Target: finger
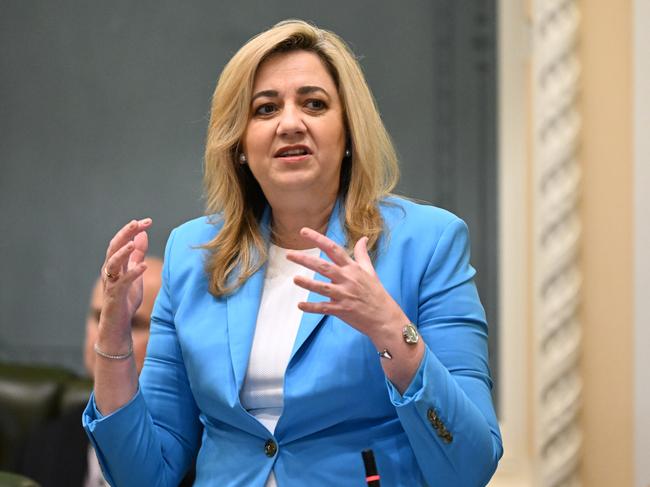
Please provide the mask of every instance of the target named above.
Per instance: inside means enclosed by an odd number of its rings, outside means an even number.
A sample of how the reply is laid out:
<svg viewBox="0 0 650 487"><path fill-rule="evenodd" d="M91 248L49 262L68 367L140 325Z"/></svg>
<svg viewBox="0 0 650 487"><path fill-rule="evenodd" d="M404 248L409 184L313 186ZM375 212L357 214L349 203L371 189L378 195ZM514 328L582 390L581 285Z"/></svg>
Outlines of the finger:
<svg viewBox="0 0 650 487"><path fill-rule="evenodd" d="M104 266L104 272L109 281L115 280L121 273L124 267L124 264L128 261L130 254L134 251L135 247L134 242L127 242L124 246L116 251L106 262ZM111 280L110 275L114 276Z"/></svg>
<svg viewBox="0 0 650 487"><path fill-rule="evenodd" d="M303 288L334 300L341 299L343 296L337 287L331 283L327 282L318 281L300 276L294 276L294 283Z"/></svg>
<svg viewBox="0 0 650 487"><path fill-rule="evenodd" d="M300 302L297 307L304 312L312 313L327 314L334 315L337 311L337 307L330 302Z"/></svg>
<svg viewBox="0 0 650 487"><path fill-rule="evenodd" d="M327 255L337 265L342 266L350 264L352 260L344 249L326 236L307 227L303 227L300 232L302 236L312 242Z"/></svg>
<svg viewBox="0 0 650 487"><path fill-rule="evenodd" d="M286 259L303 266L320 274L336 282L340 279L341 275L338 267L332 263L325 260L319 257L311 256L302 252L290 251L286 255Z"/></svg>
<svg viewBox="0 0 650 487"><path fill-rule="evenodd" d="M140 232L145 230L151 225L152 221L149 217L141 220L133 220L120 229L114 236L110 242L106 254L106 259L110 258L115 252L124 246L127 242L131 240Z"/></svg>
<svg viewBox="0 0 650 487"><path fill-rule="evenodd" d="M135 248L129 259L129 268L134 266L144 261L148 247L148 236L146 232L143 231L134 236L133 241Z"/></svg>
<svg viewBox="0 0 650 487"><path fill-rule="evenodd" d="M370 257L368 253L367 247L368 237L364 236L357 241L354 248L354 259L364 270L374 272L374 268Z"/></svg>
<svg viewBox="0 0 650 487"><path fill-rule="evenodd" d="M119 280L122 285L130 285L134 281L143 275L147 268L147 266L145 263L141 262L132 267L126 272L121 276Z"/></svg>

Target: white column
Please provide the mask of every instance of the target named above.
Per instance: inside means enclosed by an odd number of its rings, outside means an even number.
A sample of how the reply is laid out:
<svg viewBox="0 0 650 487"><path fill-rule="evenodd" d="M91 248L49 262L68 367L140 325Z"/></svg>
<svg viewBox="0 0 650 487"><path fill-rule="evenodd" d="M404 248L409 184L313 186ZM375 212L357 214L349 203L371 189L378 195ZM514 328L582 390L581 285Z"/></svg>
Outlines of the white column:
<svg viewBox="0 0 650 487"><path fill-rule="evenodd" d="M533 379L534 456L536 485L543 487L579 486L579 461L582 435L578 418L582 384L579 365L581 334L579 315L581 283L578 255L581 227L578 209L580 173L577 157L581 122L577 103L580 69L578 50L579 8L576 0L532 0L532 68L531 79L532 101L532 233Z"/></svg>

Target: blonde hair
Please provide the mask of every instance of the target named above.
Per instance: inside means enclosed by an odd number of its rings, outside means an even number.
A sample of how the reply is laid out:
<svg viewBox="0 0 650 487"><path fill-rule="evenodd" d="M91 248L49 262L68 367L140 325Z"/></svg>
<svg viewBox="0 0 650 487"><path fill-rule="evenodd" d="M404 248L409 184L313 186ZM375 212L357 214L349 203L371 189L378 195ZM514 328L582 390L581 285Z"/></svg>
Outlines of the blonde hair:
<svg viewBox="0 0 650 487"><path fill-rule="evenodd" d="M247 166L238 163L241 140L248 124L254 79L259 65L274 54L298 50L306 50L317 54L333 77L342 103L348 143L352 152L351 158L346 158L342 166L339 193L345 211L343 224L349 248L361 237L368 236L368 249L374 252L383 228L383 221L378 207L380 200L394 188L399 176L396 154L359 65L350 49L337 35L299 20L286 20L248 41L227 64L220 76L212 100L205 154L204 186L207 214L215 214L224 224L215 238L203 246L209 253L206 263L210 292L216 296L223 296L234 291L263 265L267 257L267 243L262 235L259 223L267 202L262 190Z"/></svg>

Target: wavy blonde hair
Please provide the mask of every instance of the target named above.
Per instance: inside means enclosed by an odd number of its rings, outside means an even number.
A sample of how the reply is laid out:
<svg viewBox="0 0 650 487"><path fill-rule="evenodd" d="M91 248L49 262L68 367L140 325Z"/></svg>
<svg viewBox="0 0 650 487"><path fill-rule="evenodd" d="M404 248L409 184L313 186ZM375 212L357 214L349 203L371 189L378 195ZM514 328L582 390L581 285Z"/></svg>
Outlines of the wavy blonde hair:
<svg viewBox="0 0 650 487"><path fill-rule="evenodd" d="M205 153L204 187L207 213L223 221L223 226L215 238L202 247L209 251L206 263L210 292L216 296L224 296L234 291L263 265L267 257L267 244L260 228L260 220L267 205L266 198L247 165L238 164L240 145L249 121L254 78L260 64L274 54L298 50L313 52L319 56L333 78L343 107L347 139L353 155L343 161L339 194L345 211L343 224L349 248L362 236L369 237L368 247L373 253L384 227L378 204L394 187L399 177L396 154L359 65L350 49L337 35L299 20L287 20L256 36L246 43L227 64L220 76L212 99Z"/></svg>

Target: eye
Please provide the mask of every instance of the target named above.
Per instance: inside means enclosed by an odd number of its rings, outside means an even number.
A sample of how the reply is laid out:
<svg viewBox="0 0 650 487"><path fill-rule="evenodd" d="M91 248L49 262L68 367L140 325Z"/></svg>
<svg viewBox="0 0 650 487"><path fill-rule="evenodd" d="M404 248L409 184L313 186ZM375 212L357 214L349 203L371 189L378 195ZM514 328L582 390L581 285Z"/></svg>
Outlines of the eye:
<svg viewBox="0 0 650 487"><path fill-rule="evenodd" d="M306 107L311 110L316 111L321 111L325 109L327 107L325 102L323 100L317 99L309 99L305 104Z"/></svg>
<svg viewBox="0 0 650 487"><path fill-rule="evenodd" d="M261 105L255 109L254 114L260 116L267 116L273 114L277 109L277 108L274 104L270 103L266 103Z"/></svg>

